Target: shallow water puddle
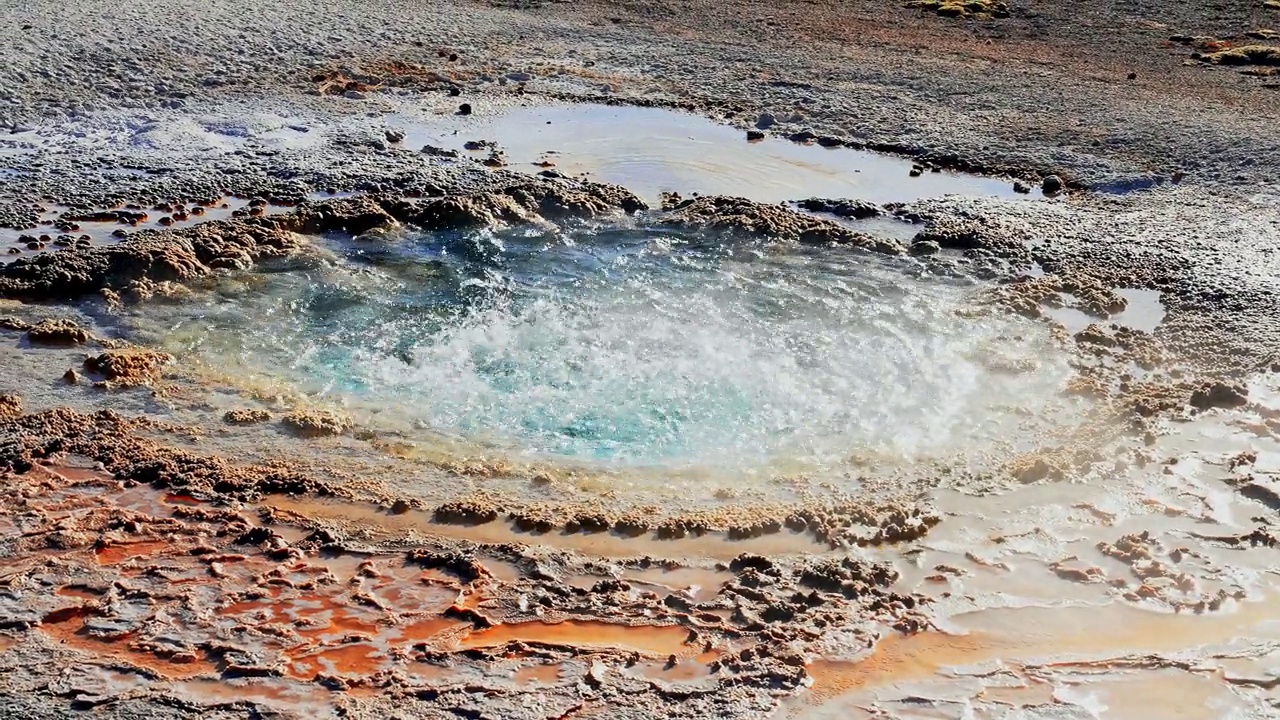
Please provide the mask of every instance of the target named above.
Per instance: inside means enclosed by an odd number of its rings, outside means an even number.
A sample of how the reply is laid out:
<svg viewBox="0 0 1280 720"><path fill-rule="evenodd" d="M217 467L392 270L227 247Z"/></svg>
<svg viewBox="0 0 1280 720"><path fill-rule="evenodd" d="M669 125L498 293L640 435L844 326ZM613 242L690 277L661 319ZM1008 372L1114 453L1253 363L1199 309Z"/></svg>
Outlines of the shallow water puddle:
<svg viewBox="0 0 1280 720"><path fill-rule="evenodd" d="M341 674L365 677L375 674L385 667L387 659L383 652L375 646L367 643L348 643L320 649L313 652L295 656L290 663L288 673L292 677L302 680L309 680L321 673L330 675Z"/></svg>
<svg viewBox="0 0 1280 720"><path fill-rule="evenodd" d="M632 676L672 683L694 682L713 677L715 672L711 664L721 656L720 652L712 650L687 658L678 658L675 663L669 659L664 662L642 662L622 671Z"/></svg>
<svg viewBox="0 0 1280 720"><path fill-rule="evenodd" d="M84 600L98 600L103 593L100 591L96 591L84 586L64 586L57 589L55 594L62 597L66 597Z"/></svg>
<svg viewBox="0 0 1280 720"><path fill-rule="evenodd" d="M1119 673L1111 677L1100 678L1087 670L1078 677L1064 677L1051 697L1058 703L1070 703L1094 713L1101 720L1145 720L1150 717L1165 720L1214 720L1249 717L1248 705L1211 673L1192 673L1173 670L1157 670L1131 674Z"/></svg>
<svg viewBox="0 0 1280 720"><path fill-rule="evenodd" d="M1124 310L1105 319L1098 318L1069 305L1076 300L1070 295L1066 296L1067 307L1043 307L1044 314L1063 325L1068 333L1074 334L1095 323L1109 324L1149 333L1154 332L1166 316L1166 308L1161 300L1159 291L1130 288L1120 288L1115 292L1126 299L1127 305Z"/></svg>
<svg viewBox="0 0 1280 720"><path fill-rule="evenodd" d="M55 601L32 631L84 655L75 686L85 693L111 695L135 686L171 691L205 704L247 699L295 711L318 710L331 704L312 682L338 676L354 684L341 690L346 695L375 695L366 679L381 675L434 685L471 681L501 682L512 687L558 684L563 664L546 660L548 650L557 657L595 655L614 665L626 660L633 675L679 684L707 677L719 652L687 643L690 629L676 625L639 625L575 619L492 624L462 619L467 611L478 611L496 580L485 575L465 583L453 577L437 578L401 553L310 551L274 552L263 543L235 539L255 515L202 504L197 498L138 487L122 490L118 482L93 471L62 473L50 466L24 477L47 490L34 508L59 507L96 521L98 513L127 512L144 534L151 525L164 528L167 541L115 541L98 551L63 552L56 567L65 573L59 581L40 571ZM424 661L427 656L485 649L493 659L444 669ZM710 571L634 571L678 584L708 577ZM86 568L102 590L81 583ZM500 572L519 581L519 570L512 565ZM529 654L521 644L543 645L543 651ZM66 521L42 512L46 524ZM196 583L177 578L194 571ZM98 678L101 672L120 674L120 678ZM10 644L0 635L0 652ZM119 536L106 529L102 538Z"/></svg>
<svg viewBox="0 0 1280 720"><path fill-rule="evenodd" d="M109 658L151 671L164 677L180 679L217 673L216 665L201 654L163 658L152 652L136 649L131 645L128 632L112 638L91 634L87 626L87 620L94 614L83 605L52 612L45 617L40 624L40 630L61 644L96 656Z"/></svg>
<svg viewBox="0 0 1280 720"><path fill-rule="evenodd" d="M718 594L723 585L733 579L734 575L729 572L705 568L687 567L672 568L624 569L621 574L622 579L634 583L683 592L698 602L706 600Z"/></svg>
<svg viewBox="0 0 1280 720"><path fill-rule="evenodd" d="M173 684L175 694L203 703L223 704L240 703L246 700L279 708L304 717L322 717L321 713L333 709L329 701L331 693L317 691L314 685L285 678L227 678L209 679L197 678Z"/></svg>
<svg viewBox="0 0 1280 720"><path fill-rule="evenodd" d="M779 202L809 197L860 198L879 203L912 200L949 194L1015 197L1010 181L948 172L927 172L912 178L912 162L886 155L840 147L831 148L801 144L770 136L748 144L744 131L691 114L658 108L587 105L521 107L489 117L445 118L403 114L386 117L389 126L406 130L405 145L416 148L429 144L486 158L494 148L486 146L467 151L467 142L490 141L503 151L511 169L535 171L550 167L569 176L587 173L590 180L619 184L652 201L665 192L735 195L763 202Z"/></svg>
<svg viewBox="0 0 1280 720"><path fill-rule="evenodd" d="M102 565L112 565L122 563L135 558L149 558L157 556L172 549L171 543L160 541L140 541L106 546L97 548L95 552L98 563Z"/></svg>
<svg viewBox="0 0 1280 720"><path fill-rule="evenodd" d="M814 679L809 703L838 702L838 696L903 684L912 684L970 674L965 668L977 668L976 675L989 674L989 666L1013 667L1122 669L1128 666L1122 659L1157 653L1189 654L1205 646L1222 647L1267 644L1280 640L1280 606L1271 599L1240 603L1216 613L1201 615L1151 612L1120 603L1099 607L1031 607L980 611L952 617L947 623L964 634L929 632L908 636L892 633L883 638L865 659L849 662L817 660L808 667Z"/></svg>
<svg viewBox="0 0 1280 720"><path fill-rule="evenodd" d="M521 686L538 685L554 685L559 683L562 667L559 663L553 664L540 664L523 667L517 670L514 681Z"/></svg>

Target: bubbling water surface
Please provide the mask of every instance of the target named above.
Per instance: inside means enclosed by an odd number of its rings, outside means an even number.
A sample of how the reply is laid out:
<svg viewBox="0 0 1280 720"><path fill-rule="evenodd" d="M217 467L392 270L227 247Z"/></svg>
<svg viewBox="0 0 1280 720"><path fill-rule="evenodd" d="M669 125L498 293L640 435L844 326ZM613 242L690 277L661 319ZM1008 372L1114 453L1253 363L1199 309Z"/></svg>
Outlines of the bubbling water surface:
<svg viewBox="0 0 1280 720"><path fill-rule="evenodd" d="M751 244L633 227L549 232L409 234L388 242L331 241L332 256L296 262L225 283L196 301L167 307L146 322L169 347L245 377L268 377L338 399L388 425L446 438L501 455L625 468L720 468L751 472L784 466L841 468L861 457L908 464L986 451L1027 433L1028 417L1047 418L1064 402L1057 394L1070 371L1042 327L1021 319L972 312L981 287L971 281L923 276L915 260L883 257L856 250Z"/></svg>

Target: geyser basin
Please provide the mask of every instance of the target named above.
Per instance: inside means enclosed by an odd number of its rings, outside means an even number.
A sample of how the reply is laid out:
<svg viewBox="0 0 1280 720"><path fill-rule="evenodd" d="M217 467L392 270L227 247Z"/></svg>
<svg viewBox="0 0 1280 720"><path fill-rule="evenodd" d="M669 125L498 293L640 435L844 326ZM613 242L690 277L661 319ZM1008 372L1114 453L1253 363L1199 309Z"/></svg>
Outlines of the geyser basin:
<svg viewBox="0 0 1280 720"><path fill-rule="evenodd" d="M981 287L970 281L922 276L917 261L843 249L752 244L632 227L547 233L409 234L383 242L328 241L333 252L230 281L191 302L137 309L135 333L247 381L279 380L348 405L361 420L497 456L599 467L775 473L849 470L851 466L907 464L994 451L1034 436L1026 427L1055 417L1068 367L1042 327L1023 319L971 312Z"/></svg>

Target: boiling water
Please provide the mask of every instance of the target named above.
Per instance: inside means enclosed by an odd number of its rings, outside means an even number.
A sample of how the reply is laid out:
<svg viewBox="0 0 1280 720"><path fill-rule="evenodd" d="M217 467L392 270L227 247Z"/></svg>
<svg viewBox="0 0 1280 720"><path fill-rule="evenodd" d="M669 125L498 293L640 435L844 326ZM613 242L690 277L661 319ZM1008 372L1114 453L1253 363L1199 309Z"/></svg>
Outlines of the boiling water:
<svg viewBox="0 0 1280 720"><path fill-rule="evenodd" d="M1068 369L1039 326L1017 319L971 313L981 288L967 281L921 277L915 261L841 249L813 249L737 243L633 227L545 233L408 234L388 243L331 240L332 255L301 260L221 284L192 302L139 310L133 330L240 377L281 380L341 402L380 424L477 447L498 455L635 468L722 468L750 472L779 467L840 468L852 462L919 462L990 449L1025 434L1023 407L1042 419L1053 416Z"/></svg>

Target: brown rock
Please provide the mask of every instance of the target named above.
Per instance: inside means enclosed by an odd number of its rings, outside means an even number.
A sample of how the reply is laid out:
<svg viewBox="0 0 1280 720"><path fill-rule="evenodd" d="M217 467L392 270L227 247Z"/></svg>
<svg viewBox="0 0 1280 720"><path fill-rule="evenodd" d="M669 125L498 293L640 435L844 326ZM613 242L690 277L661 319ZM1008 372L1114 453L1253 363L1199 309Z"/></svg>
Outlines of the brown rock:
<svg viewBox="0 0 1280 720"><path fill-rule="evenodd" d="M817 244L836 244L856 246L882 253L900 255L904 253L904 247L894 240L879 238L853 231L836 223L779 206L755 202L747 199L723 196L704 196L685 201L672 209L664 220L664 224L689 230L720 231L781 240Z"/></svg>
<svg viewBox="0 0 1280 720"><path fill-rule="evenodd" d="M13 331L24 332L32 328L31 324L18 318L7 316L5 317L0 317L0 329L13 330Z"/></svg>
<svg viewBox="0 0 1280 720"><path fill-rule="evenodd" d="M436 522L461 525L474 525L483 524L495 521L499 515L499 509L493 502L486 499L480 498L446 503L436 508L433 513L433 518Z"/></svg>
<svg viewBox="0 0 1280 720"><path fill-rule="evenodd" d="M16 417L22 414L23 405L20 397L9 394L0 394L0 418L5 418Z"/></svg>
<svg viewBox="0 0 1280 720"><path fill-rule="evenodd" d="M239 425L253 424L265 422L271 420L271 415L268 411L260 409L237 409L224 413L223 418L224 423Z"/></svg>
<svg viewBox="0 0 1280 720"><path fill-rule="evenodd" d="M137 301L172 292L174 284L205 277L222 268L245 270L261 260L289 255L306 244L300 235L339 232L355 235L396 227L401 222L411 222L429 230L493 226L574 218L592 218L619 212L634 212L648 207L639 197L616 185L554 182L539 179L495 191L451 196L418 203L395 198L364 196L304 204L291 214L213 221L165 232L139 231L119 243L71 253L51 253L18 260L0 267L0 297L40 300L71 298L92 293L126 293Z"/></svg>
<svg viewBox="0 0 1280 720"><path fill-rule="evenodd" d="M303 437L319 437L339 435L352 427L352 422L348 418L329 411L319 410L300 410L285 415L282 419L283 424L294 433Z"/></svg>
<svg viewBox="0 0 1280 720"><path fill-rule="evenodd" d="M1191 395L1190 404L1197 409L1204 410L1212 408L1229 408L1242 406L1247 403L1247 388L1220 382L1215 382L1195 390Z"/></svg>
<svg viewBox="0 0 1280 720"><path fill-rule="evenodd" d="M27 332L27 337L32 343L50 345L68 345L83 344L91 339L91 334L72 321L64 319L55 319L53 320L45 320L31 327Z"/></svg>
<svg viewBox="0 0 1280 720"><path fill-rule="evenodd" d="M621 187L587 182L578 188L558 183L540 181L522 184L496 191L453 196L424 202L412 207L405 220L423 228L437 230L497 227L543 221L557 221L573 218L588 219L621 212L631 213L648 207L642 200Z"/></svg>
<svg viewBox="0 0 1280 720"><path fill-rule="evenodd" d="M89 372L100 374L109 382L126 386L143 385L158 378L163 367L175 359L167 353L144 350L108 350L95 357L86 358L84 365Z"/></svg>

